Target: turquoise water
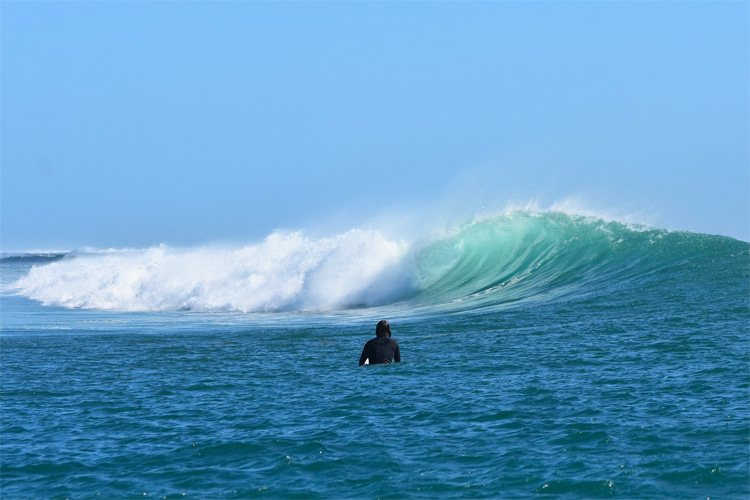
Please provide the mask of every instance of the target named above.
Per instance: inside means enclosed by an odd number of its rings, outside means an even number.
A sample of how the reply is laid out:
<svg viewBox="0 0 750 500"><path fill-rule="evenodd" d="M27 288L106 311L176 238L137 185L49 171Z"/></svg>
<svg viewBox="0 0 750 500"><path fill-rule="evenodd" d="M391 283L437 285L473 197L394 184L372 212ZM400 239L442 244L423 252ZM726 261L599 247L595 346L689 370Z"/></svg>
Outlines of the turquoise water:
<svg viewBox="0 0 750 500"><path fill-rule="evenodd" d="M750 482L750 244L725 237L650 229L555 213L522 212L470 222L409 242L362 230L317 240L300 234L275 234L262 243L240 248L154 249L43 255L6 255L1 262L2 286L0 493L3 498L558 498L749 498ZM389 320L405 361L399 364L357 367L360 350L381 317Z"/></svg>

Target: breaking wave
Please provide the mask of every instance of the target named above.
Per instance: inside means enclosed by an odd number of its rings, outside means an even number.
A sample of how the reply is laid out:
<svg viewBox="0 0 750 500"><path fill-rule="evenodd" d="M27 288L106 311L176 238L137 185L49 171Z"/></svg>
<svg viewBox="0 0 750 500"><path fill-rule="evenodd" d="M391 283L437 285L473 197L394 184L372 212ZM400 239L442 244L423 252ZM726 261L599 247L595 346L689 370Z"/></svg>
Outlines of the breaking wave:
<svg viewBox="0 0 750 500"><path fill-rule="evenodd" d="M663 278L672 270L683 270L686 263L702 259L715 263L721 261L747 268L750 244L724 237L662 230L552 211L537 212L528 210L471 220L451 228L441 228L428 238L393 239L376 230L354 229L331 237L315 238L300 232L275 232L258 244L230 248L210 246L187 249L174 248L163 245L146 249L71 253L61 256L13 256L6 259L28 259L32 268L14 284L16 292L51 306L126 311L168 311L179 310L256 312L327 311L399 304L409 307L448 310L502 307L521 302L560 300L583 297L624 287L630 282Z"/></svg>

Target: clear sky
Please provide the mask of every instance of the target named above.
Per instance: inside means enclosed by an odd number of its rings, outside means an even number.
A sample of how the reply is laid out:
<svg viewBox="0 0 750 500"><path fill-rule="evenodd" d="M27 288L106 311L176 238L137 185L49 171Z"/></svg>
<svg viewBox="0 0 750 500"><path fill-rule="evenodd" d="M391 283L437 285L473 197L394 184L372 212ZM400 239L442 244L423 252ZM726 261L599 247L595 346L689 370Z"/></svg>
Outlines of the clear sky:
<svg viewBox="0 0 750 500"><path fill-rule="evenodd" d="M456 211L456 216L535 200L543 208L571 198L594 212L632 215L656 226L750 239L749 2L63 2L3 1L0 5L0 73L1 249L6 251L92 247L141 247L164 243L181 246L218 242L256 242L277 228L300 229L358 223L388 213Z"/></svg>

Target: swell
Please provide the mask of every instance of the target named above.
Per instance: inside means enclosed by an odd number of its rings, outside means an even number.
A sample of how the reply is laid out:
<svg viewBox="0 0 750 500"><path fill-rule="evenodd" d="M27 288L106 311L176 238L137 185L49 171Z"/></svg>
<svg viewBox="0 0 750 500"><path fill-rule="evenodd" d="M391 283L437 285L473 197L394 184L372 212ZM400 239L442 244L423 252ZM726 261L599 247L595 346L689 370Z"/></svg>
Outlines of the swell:
<svg viewBox="0 0 750 500"><path fill-rule="evenodd" d="M615 292L624 293L647 284L678 287L687 280L702 287L723 286L747 287L750 258L750 245L727 237L652 229L564 213L520 211L490 218L472 220L453 228L439 228L439 236L411 241L390 239L378 231L356 229L328 238L310 238L301 233L274 233L261 243L238 248L207 247L192 249L177 249L161 246L143 250L71 254L55 260L27 258L26 265L33 264L29 272L15 283L16 292L46 304L66 307L140 311L179 310L263 312L294 311L327 311L393 305L410 308L450 311L508 307L517 303L578 299Z"/></svg>

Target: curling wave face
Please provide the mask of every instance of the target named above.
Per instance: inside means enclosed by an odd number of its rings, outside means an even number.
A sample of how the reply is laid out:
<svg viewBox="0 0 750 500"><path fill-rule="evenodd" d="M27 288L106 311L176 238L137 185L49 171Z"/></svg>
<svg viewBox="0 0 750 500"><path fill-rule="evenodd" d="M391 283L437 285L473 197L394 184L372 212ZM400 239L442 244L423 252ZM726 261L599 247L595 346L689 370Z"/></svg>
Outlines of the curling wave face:
<svg viewBox="0 0 750 500"><path fill-rule="evenodd" d="M413 241L388 239L379 231L356 229L329 238L312 238L298 232L270 234L262 243L236 248L206 247L185 250L161 246L150 249L68 254L62 259L35 264L28 273L14 284L17 292L48 305L127 311L162 311L179 310L256 312L325 311L399 304L412 309L463 310L510 307L519 303L579 298L625 287L629 282L647 279L667 280L670 269L684 270L685 263L703 259L733 262L741 254L740 265L747 265L749 245L730 238L636 227L618 222L554 212L517 211L496 217L472 220L454 228L441 230L439 235Z"/></svg>

